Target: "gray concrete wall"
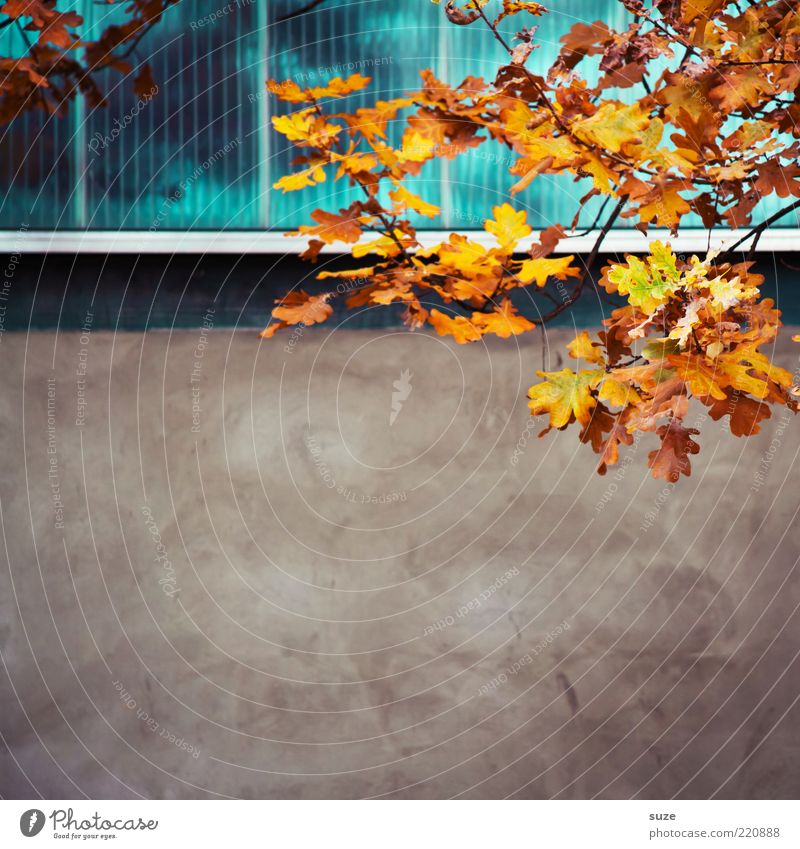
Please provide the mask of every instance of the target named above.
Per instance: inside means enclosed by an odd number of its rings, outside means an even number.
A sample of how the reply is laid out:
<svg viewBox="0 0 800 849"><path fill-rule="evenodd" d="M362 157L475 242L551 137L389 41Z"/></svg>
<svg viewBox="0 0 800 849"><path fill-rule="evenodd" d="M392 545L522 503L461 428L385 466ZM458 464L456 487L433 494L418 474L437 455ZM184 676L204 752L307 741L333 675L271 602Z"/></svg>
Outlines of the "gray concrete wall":
<svg viewBox="0 0 800 849"><path fill-rule="evenodd" d="M0 584L0 794L5 797L503 797L796 797L800 790L798 578L798 423L779 410L757 437L743 441L706 421L692 477L673 488L648 477L645 439L620 469L597 477L592 454L570 430L540 439L528 424L525 393L545 355L554 369L564 332L514 342L458 347L429 334L321 331L259 343L253 333L216 332L5 334L0 343L3 365ZM410 395L390 426L393 384L405 368L412 372ZM798 359L785 333L777 358L793 370Z"/></svg>

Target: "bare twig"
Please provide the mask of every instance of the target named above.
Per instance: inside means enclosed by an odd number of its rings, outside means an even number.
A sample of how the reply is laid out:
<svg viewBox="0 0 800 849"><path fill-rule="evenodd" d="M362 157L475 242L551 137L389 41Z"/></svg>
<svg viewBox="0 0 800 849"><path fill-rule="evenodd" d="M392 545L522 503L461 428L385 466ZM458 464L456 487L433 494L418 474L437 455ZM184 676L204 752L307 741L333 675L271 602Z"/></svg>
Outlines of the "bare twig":
<svg viewBox="0 0 800 849"><path fill-rule="evenodd" d="M287 21L311 11L326 1L324 0L312 0L309 3L285 15L278 17L276 21L280 22Z"/></svg>
<svg viewBox="0 0 800 849"><path fill-rule="evenodd" d="M627 198L623 198L617 203L609 217L604 224L584 265L584 271L573 293L562 303L539 319L543 323L549 321L570 307L580 298L587 279L591 273L591 269L599 253L602 243L625 205Z"/></svg>
<svg viewBox="0 0 800 849"><path fill-rule="evenodd" d="M752 237L760 238L760 235L774 223L782 217L795 209L800 208L800 198L798 200L775 213L771 216L755 227L729 247L724 252L719 259L725 258L745 242Z"/></svg>

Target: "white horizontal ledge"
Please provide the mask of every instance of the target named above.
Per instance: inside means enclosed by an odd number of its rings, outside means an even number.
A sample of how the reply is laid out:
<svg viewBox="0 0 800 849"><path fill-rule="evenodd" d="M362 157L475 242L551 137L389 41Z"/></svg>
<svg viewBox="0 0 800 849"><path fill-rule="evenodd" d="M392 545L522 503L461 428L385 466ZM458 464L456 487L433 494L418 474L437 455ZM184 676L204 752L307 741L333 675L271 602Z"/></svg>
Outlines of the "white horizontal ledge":
<svg viewBox="0 0 800 849"><path fill-rule="evenodd" d="M0 253L128 254L268 254L289 255L299 253L305 249L308 239L299 237L288 237L273 231L169 231L161 232L139 231L62 231L0 230ZM604 253L643 252L652 240L669 241L676 251L704 254L708 243L708 232L703 230L686 230L674 238L665 230L651 230L647 236L636 230L614 230L607 235L601 247ZM800 228L784 228L765 231L758 243L757 252L787 252L800 250ZM555 252L561 254L588 253L594 245L596 234L564 238ZM717 229L711 233L711 248L719 248L732 244L749 231ZM446 239L450 231L418 231L418 239L425 248ZM486 247L496 246L495 238L484 231L457 231ZM338 243L325 246L322 252L328 254L347 254L350 246ZM519 245L521 249L539 236L535 235ZM750 247L747 243L741 247L744 252ZM364 241L376 238L371 234Z"/></svg>

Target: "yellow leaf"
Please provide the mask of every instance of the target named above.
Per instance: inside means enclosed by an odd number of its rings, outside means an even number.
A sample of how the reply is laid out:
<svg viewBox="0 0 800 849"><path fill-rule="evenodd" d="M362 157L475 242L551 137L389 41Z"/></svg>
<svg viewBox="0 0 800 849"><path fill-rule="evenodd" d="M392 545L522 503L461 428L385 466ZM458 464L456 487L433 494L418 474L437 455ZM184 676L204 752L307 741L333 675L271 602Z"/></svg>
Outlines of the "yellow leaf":
<svg viewBox="0 0 800 849"><path fill-rule="evenodd" d="M579 269L569 266L575 256L570 255L565 257L555 258L539 258L523 261L522 266L517 275L518 279L524 283L535 282L537 286L544 287L550 277L554 277L560 280L579 275Z"/></svg>
<svg viewBox="0 0 800 849"><path fill-rule="evenodd" d="M441 212L440 207L427 202L405 188L402 184L398 184L394 190L389 192L389 196L396 202L421 214L427 217L434 218Z"/></svg>
<svg viewBox="0 0 800 849"><path fill-rule="evenodd" d="M590 390L605 376L604 370L581 371L576 373L567 368L557 372L537 371L537 375L544 381L529 388L529 406L533 416L549 412L551 428L561 428L569 424L573 416L579 423L586 425L590 421L592 412L597 402Z"/></svg>
<svg viewBox="0 0 800 849"><path fill-rule="evenodd" d="M398 153L398 159L403 162L424 162L432 158L434 154L433 151L435 144L434 140L423 135L416 131L411 132L406 131L403 138L402 148Z"/></svg>
<svg viewBox="0 0 800 849"><path fill-rule="evenodd" d="M396 243L389 236L382 236L376 239L355 245L352 250L352 256L355 258L361 258L372 253L385 257L395 256L398 252Z"/></svg>
<svg viewBox="0 0 800 849"><path fill-rule="evenodd" d="M494 27L502 20L509 15L514 15L520 12L527 12L532 15L539 16L547 11L544 6L536 2L524 2L524 0L503 0L503 9L494 21Z"/></svg>
<svg viewBox="0 0 800 849"><path fill-rule="evenodd" d="M493 313L483 313L475 312L472 316L472 323L482 329L484 333L492 333L502 338L508 338L512 335L517 335L534 329L535 324L517 313L510 300L506 297L499 307L495 307Z"/></svg>
<svg viewBox="0 0 800 849"><path fill-rule="evenodd" d="M289 140L317 147L324 147L341 132L342 128L329 123L315 113L313 109L304 109L289 115L273 116L272 121L274 128Z"/></svg>
<svg viewBox="0 0 800 849"><path fill-rule="evenodd" d="M480 331L466 318L462 316L456 316L452 318L444 314L436 309L430 311L429 322L436 330L440 336L451 335L458 344L464 344L480 339L481 335Z"/></svg>
<svg viewBox="0 0 800 849"><path fill-rule="evenodd" d="M583 360L589 363L596 364L605 364L605 358L603 354L602 349L598 344L593 343L587 331L584 330L579 333L572 342L566 346L571 356L576 359Z"/></svg>
<svg viewBox="0 0 800 849"><path fill-rule="evenodd" d="M726 394L720 383L726 383L724 376L719 368L714 364L707 363L704 357L689 353L677 355L671 355L667 357L669 364L674 367L676 375L684 382L688 384L694 394L700 396L710 396L718 400L726 398Z"/></svg>
<svg viewBox="0 0 800 849"><path fill-rule="evenodd" d="M767 379L787 389L792 383L792 375L784 369L773 365L765 355L756 350L755 344L738 345L734 350L719 354L715 362L728 379L732 387L741 391L749 393L758 398L765 398L769 392ZM764 376L763 378L750 374L752 370Z"/></svg>
<svg viewBox="0 0 800 849"><path fill-rule="evenodd" d="M484 229L496 237L502 249L508 252L512 252L520 240L530 235L532 231L527 223L527 213L523 210L515 211L510 204L506 203L492 208L494 219L486 219Z"/></svg>
<svg viewBox="0 0 800 849"><path fill-rule="evenodd" d="M669 246L657 241L650 246L651 255L643 261L634 255L626 256L626 263L612 266L607 272L605 276L609 291L616 291L627 296L631 305L638 307L649 316L669 301L673 294L682 287L681 274L676 265L676 257Z"/></svg>
<svg viewBox="0 0 800 849"><path fill-rule="evenodd" d="M267 89L281 100L288 102L297 103L307 102L308 98L307 92L299 87L293 80L278 81L274 80L267 80Z"/></svg>
<svg viewBox="0 0 800 849"><path fill-rule="evenodd" d="M322 167L316 165L297 173L288 175L279 179L272 187L276 189L281 189L284 193L309 187L326 180L326 174Z"/></svg>
<svg viewBox="0 0 800 849"><path fill-rule="evenodd" d="M371 82L371 78L363 76L359 73L355 73L344 80L338 77L334 78L321 87L314 87L309 90L311 95L315 100L324 97L339 98L363 89Z"/></svg>
<svg viewBox="0 0 800 849"><path fill-rule="evenodd" d="M642 130L647 126L650 120L648 113L637 103L629 105L613 102L607 102L600 107L595 114L573 125L573 133L582 140L598 146L604 150L619 153L625 144L638 139Z"/></svg>
<svg viewBox="0 0 800 849"><path fill-rule="evenodd" d="M374 266L356 269L337 271L322 271L316 277L320 280L333 278L336 279L357 279L369 277L375 270Z"/></svg>
<svg viewBox="0 0 800 849"><path fill-rule="evenodd" d="M638 392L632 387L626 383L609 376L604 379L598 391L598 396L600 400L605 401L614 406L624 407L631 405L639 404L642 399Z"/></svg>

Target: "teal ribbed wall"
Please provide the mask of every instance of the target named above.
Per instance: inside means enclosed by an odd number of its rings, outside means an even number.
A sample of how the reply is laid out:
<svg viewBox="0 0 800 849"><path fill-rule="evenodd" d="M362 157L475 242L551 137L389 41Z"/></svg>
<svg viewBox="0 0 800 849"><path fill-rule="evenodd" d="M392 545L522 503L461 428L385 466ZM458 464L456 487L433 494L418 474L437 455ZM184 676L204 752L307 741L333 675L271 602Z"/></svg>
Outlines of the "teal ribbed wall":
<svg viewBox="0 0 800 849"><path fill-rule="evenodd" d="M430 0L407 0L389 5L381 0L329 0L315 11L281 23L278 19L307 0L182 0L142 42L138 57L150 61L161 92L145 106L138 106L130 82L109 71L104 77L109 107L88 112L82 102L62 119L27 114L0 131L0 157L4 189L0 198L0 227L13 228L126 230L288 229L306 221L313 208L339 209L357 196L343 181L284 195L269 188L276 179L289 171L296 151L269 128L269 113L288 109L264 96L265 77L317 82L358 71L374 78L371 87L345 100L347 110L401 94L418 85L420 68L431 67L440 78L455 84L469 74L491 78L504 54L484 28L450 26ZM502 201L515 178L508 174L508 152L491 142L452 161L430 164L416 180L414 190L443 207L436 227L476 230L492 204ZM541 19L537 35L542 47L531 57L530 67L542 73L555 56L560 35L576 22L600 18L613 25L623 24L625 12L616 0L559 0L556 9ZM563 176L539 178L515 203L528 208L531 222L539 228L558 221L569 224L588 183ZM88 0L74 0L71 6L85 16L90 39L116 18L121 10ZM22 34L7 26L0 39L3 54L20 52ZM774 197L762 205L761 216L769 213L780 201Z"/></svg>

